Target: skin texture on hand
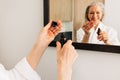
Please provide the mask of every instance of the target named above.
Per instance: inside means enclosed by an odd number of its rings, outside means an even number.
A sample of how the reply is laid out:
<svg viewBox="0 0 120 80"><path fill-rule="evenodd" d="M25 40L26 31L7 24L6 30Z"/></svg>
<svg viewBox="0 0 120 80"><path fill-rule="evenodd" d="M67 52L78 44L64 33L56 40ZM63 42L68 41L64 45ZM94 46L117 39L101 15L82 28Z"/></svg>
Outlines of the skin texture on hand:
<svg viewBox="0 0 120 80"><path fill-rule="evenodd" d="M101 31L100 34L99 36L98 34L98 39L99 41L103 41L105 44L110 45L111 43L109 41L108 35L105 31Z"/></svg>
<svg viewBox="0 0 120 80"><path fill-rule="evenodd" d="M58 71L58 80L71 80L72 70L72 66L78 55L76 51L72 45L72 41L70 40L68 40L67 43L64 44L62 48L61 45L58 41L56 44L57 44L57 57Z"/></svg>
<svg viewBox="0 0 120 80"><path fill-rule="evenodd" d="M83 31L84 29L85 34L82 40L82 43L88 43L88 42L90 35L90 29L94 27L95 24L94 21L86 21L82 27Z"/></svg>
<svg viewBox="0 0 120 80"><path fill-rule="evenodd" d="M44 52L50 43L60 31L62 27L62 22L61 21L57 21L57 24L59 24L55 27L51 26L52 22L51 20L46 26L41 29L36 42L31 51L29 55L26 57L28 62L33 69L35 69L37 66Z"/></svg>
<svg viewBox="0 0 120 80"><path fill-rule="evenodd" d="M59 24L55 27L51 26L52 22L51 20L44 28L42 28L38 36L38 42L41 43L43 44L41 45L48 45L55 37L60 31L62 27L62 25L61 21L57 21L57 24Z"/></svg>
<svg viewBox="0 0 120 80"><path fill-rule="evenodd" d="M94 21L86 21L82 27L82 28L87 36L88 35L90 34L90 31L89 33L90 29L94 27L95 23Z"/></svg>

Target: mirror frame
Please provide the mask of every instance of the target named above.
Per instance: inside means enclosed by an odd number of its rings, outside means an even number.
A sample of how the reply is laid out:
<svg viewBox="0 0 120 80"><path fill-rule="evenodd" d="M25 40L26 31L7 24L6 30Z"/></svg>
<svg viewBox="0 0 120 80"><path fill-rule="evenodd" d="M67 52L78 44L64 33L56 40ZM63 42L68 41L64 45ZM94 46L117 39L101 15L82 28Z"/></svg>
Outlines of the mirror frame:
<svg viewBox="0 0 120 80"><path fill-rule="evenodd" d="M74 49L88 50L94 51L107 52L116 53L120 53L120 46L111 45L107 45L93 44L81 43L73 42L72 45L76 48ZM43 0L43 8L44 22L44 27L49 21L49 0ZM49 46L56 47L56 41L52 41L49 45Z"/></svg>

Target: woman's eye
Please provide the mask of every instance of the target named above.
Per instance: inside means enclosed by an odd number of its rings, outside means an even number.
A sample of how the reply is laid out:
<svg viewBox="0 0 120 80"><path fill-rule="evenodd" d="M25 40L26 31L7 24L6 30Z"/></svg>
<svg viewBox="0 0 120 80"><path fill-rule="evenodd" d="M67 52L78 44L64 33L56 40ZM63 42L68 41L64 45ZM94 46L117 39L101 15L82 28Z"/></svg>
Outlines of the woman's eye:
<svg viewBox="0 0 120 80"><path fill-rule="evenodd" d="M90 14L94 14L92 11Z"/></svg>
<svg viewBox="0 0 120 80"><path fill-rule="evenodd" d="M97 12L97 14L100 14L100 12Z"/></svg>

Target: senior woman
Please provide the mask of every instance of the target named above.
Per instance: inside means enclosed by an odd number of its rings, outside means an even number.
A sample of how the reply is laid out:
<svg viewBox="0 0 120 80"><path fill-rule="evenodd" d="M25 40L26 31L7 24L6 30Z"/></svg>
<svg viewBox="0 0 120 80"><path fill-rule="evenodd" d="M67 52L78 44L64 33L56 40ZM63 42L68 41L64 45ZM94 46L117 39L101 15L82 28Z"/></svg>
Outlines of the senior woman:
<svg viewBox="0 0 120 80"><path fill-rule="evenodd" d="M120 43L117 36L117 32L111 27L109 27L103 24L102 19L103 21L104 13L104 4L100 2L94 2L89 5L88 6L86 9L85 16L85 20L86 20L84 24L77 32L77 42L88 43L100 44L113 45L120 45Z"/></svg>
<svg viewBox="0 0 120 80"><path fill-rule="evenodd" d="M28 56L25 57L15 65L15 67L9 70L6 70L2 64L0 64L0 80L41 80L40 76L39 76L35 70L40 61L42 56L44 52L47 48L49 44L55 37L59 32L60 31L62 27L62 23L61 21L57 21L57 24L59 24L55 27L51 26L52 24L51 20L45 27L41 29L40 33L38 35L37 40L31 51L28 55ZM56 44L57 44L57 57L58 73L58 80L71 80L72 72L72 66L77 57L77 53L73 46L72 45L72 41L68 40L63 46L62 48L61 45L58 41Z"/></svg>

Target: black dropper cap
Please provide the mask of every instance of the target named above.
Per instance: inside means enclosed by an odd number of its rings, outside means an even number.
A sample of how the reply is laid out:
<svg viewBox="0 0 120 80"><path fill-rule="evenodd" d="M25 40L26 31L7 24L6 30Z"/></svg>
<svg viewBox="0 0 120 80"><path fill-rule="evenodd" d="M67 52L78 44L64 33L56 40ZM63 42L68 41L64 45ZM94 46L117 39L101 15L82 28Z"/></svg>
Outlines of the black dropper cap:
<svg viewBox="0 0 120 80"><path fill-rule="evenodd" d="M98 27L97 34L100 35L101 29L99 28Z"/></svg>
<svg viewBox="0 0 120 80"><path fill-rule="evenodd" d="M53 21L52 20L52 25L50 26L56 27L57 26L57 22Z"/></svg>

